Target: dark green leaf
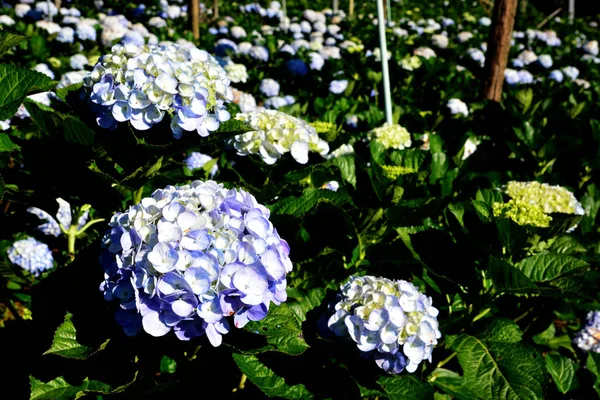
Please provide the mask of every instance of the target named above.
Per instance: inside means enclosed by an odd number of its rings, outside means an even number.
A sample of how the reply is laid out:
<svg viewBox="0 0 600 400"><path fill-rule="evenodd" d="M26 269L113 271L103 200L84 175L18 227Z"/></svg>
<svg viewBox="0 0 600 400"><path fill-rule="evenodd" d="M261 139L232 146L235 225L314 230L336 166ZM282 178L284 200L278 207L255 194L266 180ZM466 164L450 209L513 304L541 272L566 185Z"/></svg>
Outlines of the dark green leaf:
<svg viewBox="0 0 600 400"><path fill-rule="evenodd" d="M20 68L10 64L0 64L0 120L8 119L13 116L27 95L52 89L56 83L47 76L36 71Z"/></svg>
<svg viewBox="0 0 600 400"><path fill-rule="evenodd" d="M279 351L287 354L296 355L303 353L306 349L310 347L303 338L302 327L302 323L285 302L278 306L271 307L266 318L260 321L255 322L251 321L244 327L247 331L266 336L266 340L269 345L257 350L257 352L262 352L272 350Z"/></svg>
<svg viewBox="0 0 600 400"><path fill-rule="evenodd" d="M343 156L341 157L337 157L331 160L331 163L339 168L343 179L354 187L356 188L356 174L354 158L353 156Z"/></svg>
<svg viewBox="0 0 600 400"><path fill-rule="evenodd" d="M476 397L471 391L469 387L464 384L464 378L455 372L444 368L437 368L432 373L429 379L431 380L436 387L440 389L459 400L470 400L476 398Z"/></svg>
<svg viewBox="0 0 600 400"><path fill-rule="evenodd" d="M473 392L477 398L514 400L543 398L545 381L544 362L541 356L531 346L524 344L520 341L522 335L517 325L507 319L496 319L487 331L478 337L465 334L456 335L447 338L448 346L456 352L463 371L464 384Z"/></svg>
<svg viewBox="0 0 600 400"><path fill-rule="evenodd" d="M572 347L571 343L571 338L567 334L557 337L555 336L556 332L556 328L553 322L545 331L533 336L533 340L536 344L549 347L551 350L556 350L562 347L569 350L573 353L575 353Z"/></svg>
<svg viewBox="0 0 600 400"><path fill-rule="evenodd" d="M600 353L589 352L586 362L586 367L595 377L594 388L599 396L600 394Z"/></svg>
<svg viewBox="0 0 600 400"><path fill-rule="evenodd" d="M403 375L391 376L382 377L377 381L381 386L390 399L411 399L418 400L433 399L433 387L428 383L421 380L417 377L413 375Z"/></svg>
<svg viewBox="0 0 600 400"><path fill-rule="evenodd" d="M26 98L24 101L25 106L35 124L45 133L49 135L53 135L57 132L60 120L59 116L55 113L53 108L44 105Z"/></svg>
<svg viewBox="0 0 600 400"><path fill-rule="evenodd" d="M531 105L533 98L533 91L530 87L526 89L521 90L516 94L516 98L518 102L521 106L521 112L524 113L528 110Z"/></svg>
<svg viewBox="0 0 600 400"><path fill-rule="evenodd" d="M278 397L288 399L296 399L298 400L311 399L315 396L309 392L303 384L293 385L288 385L283 378L277 375L260 361L255 355L232 354L233 358L240 369L248 378L253 383L269 397Z"/></svg>
<svg viewBox="0 0 600 400"><path fill-rule="evenodd" d="M296 288L287 288L288 296L288 300L286 303L290 309L301 322L305 321L307 312L320 305L325 297L325 289L321 288L312 289L308 291L301 290Z"/></svg>
<svg viewBox="0 0 600 400"><path fill-rule="evenodd" d="M65 139L68 142L89 146L93 145L95 133L94 130L89 128L86 124L76 117L70 116L66 116L62 123Z"/></svg>
<svg viewBox="0 0 600 400"><path fill-rule="evenodd" d="M272 213L277 214L288 214L297 216L301 216L307 213L321 202L326 201L339 205L343 205L351 200L347 194L342 192L335 192L330 190L309 188L305 190L301 197L290 197L284 198L269 207Z"/></svg>
<svg viewBox="0 0 600 400"><path fill-rule="evenodd" d="M495 288L498 292L521 293L538 293L539 291L535 283L519 270L507 262L491 256L488 263L488 270Z"/></svg>
<svg viewBox="0 0 600 400"><path fill-rule="evenodd" d="M56 93L59 98L65 102L69 93L79 90L82 87L83 83L79 82L68 86L56 89Z"/></svg>
<svg viewBox="0 0 600 400"><path fill-rule="evenodd" d="M0 133L0 152L9 152L20 149L20 147L11 140L10 136L5 133Z"/></svg>
<svg viewBox="0 0 600 400"><path fill-rule="evenodd" d="M15 33L2 29L0 32L0 55L4 54L8 51L27 38L27 37L20 34Z"/></svg>
<svg viewBox="0 0 600 400"><path fill-rule="evenodd" d="M589 266L587 262L568 255L548 252L545 252L529 257L519 262L516 266L523 274L535 282L547 282L560 277L577 272L581 272Z"/></svg>
<svg viewBox="0 0 600 400"><path fill-rule="evenodd" d="M104 349L108 343L110 339L106 341L96 350L90 347L82 345L77 342L75 328L71 320L72 314L68 312L65 316L64 322L59 326L55 333L52 345L44 354L55 354L66 358L85 359L97 352Z"/></svg>
<svg viewBox="0 0 600 400"><path fill-rule="evenodd" d="M557 353L549 353L545 358L547 369L555 383L558 390L564 394L580 386L575 374L579 366L570 359Z"/></svg>

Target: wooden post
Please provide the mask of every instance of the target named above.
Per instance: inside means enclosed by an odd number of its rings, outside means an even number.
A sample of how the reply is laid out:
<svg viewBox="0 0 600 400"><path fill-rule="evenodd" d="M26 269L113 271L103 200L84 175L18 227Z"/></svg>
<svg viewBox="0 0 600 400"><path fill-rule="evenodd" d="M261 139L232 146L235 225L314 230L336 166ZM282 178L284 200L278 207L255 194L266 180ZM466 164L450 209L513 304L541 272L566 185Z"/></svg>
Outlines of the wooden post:
<svg viewBox="0 0 600 400"><path fill-rule="evenodd" d="M392 20L392 19L391 0L387 0L386 3L386 13L388 26L391 26Z"/></svg>
<svg viewBox="0 0 600 400"><path fill-rule="evenodd" d="M219 18L219 7L218 0L214 0L213 3L213 17L215 20Z"/></svg>
<svg viewBox="0 0 600 400"><path fill-rule="evenodd" d="M339 9L339 1L337 0L333 0L333 10L332 10L334 15L338 13Z"/></svg>
<svg viewBox="0 0 600 400"><path fill-rule="evenodd" d="M49 0L47 0L47 4L48 17L48 21L51 22L53 21L53 18L51 12L51 1Z"/></svg>
<svg viewBox="0 0 600 400"><path fill-rule="evenodd" d="M354 10L354 0L349 0L349 9L348 16L351 20L353 18Z"/></svg>
<svg viewBox="0 0 600 400"><path fill-rule="evenodd" d="M61 0L55 0L55 6L56 6L58 10L60 10L62 2Z"/></svg>
<svg viewBox="0 0 600 400"><path fill-rule="evenodd" d="M199 31L199 27L200 23L199 18L200 11L199 4L199 0L191 0L191 18L192 30L193 36L195 40L199 40L200 36Z"/></svg>
<svg viewBox="0 0 600 400"><path fill-rule="evenodd" d="M487 42L488 46L484 74L483 94L484 98L500 103L504 79L504 74L507 64L516 12L517 4L517 0L496 0L494 7L493 20L489 37Z"/></svg>

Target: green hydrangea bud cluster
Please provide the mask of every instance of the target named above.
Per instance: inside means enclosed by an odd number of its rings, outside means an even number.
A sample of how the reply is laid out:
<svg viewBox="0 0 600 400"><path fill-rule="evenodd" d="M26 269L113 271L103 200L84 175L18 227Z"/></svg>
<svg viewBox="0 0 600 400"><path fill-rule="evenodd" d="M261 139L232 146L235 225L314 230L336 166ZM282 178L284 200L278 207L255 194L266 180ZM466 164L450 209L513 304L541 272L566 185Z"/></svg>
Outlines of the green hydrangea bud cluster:
<svg viewBox="0 0 600 400"><path fill-rule="evenodd" d="M394 149L401 150L410 147L412 143L410 134L407 129L398 124L389 124L385 123L382 127L376 128L372 131L372 139L381 144L387 149L393 148Z"/></svg>
<svg viewBox="0 0 600 400"><path fill-rule="evenodd" d="M493 212L495 217L509 218L520 225L530 225L540 227L548 227L553 218L548 214L557 213L583 215L584 211L582 205L578 202L573 193L562 187L557 185L553 186L545 183L534 182L521 182L511 181L506 186L505 191L511 199L505 203L501 203L497 202L493 204Z"/></svg>
<svg viewBox="0 0 600 400"><path fill-rule="evenodd" d="M385 177L391 180L396 180L399 176L414 173L417 171L413 168L401 166L396 166L384 165L381 166L383 174Z"/></svg>
<svg viewBox="0 0 600 400"><path fill-rule="evenodd" d="M330 142L334 141L337 135L337 128L335 124L328 122L318 121L314 121L309 124L315 129L318 134L325 138L326 142Z"/></svg>

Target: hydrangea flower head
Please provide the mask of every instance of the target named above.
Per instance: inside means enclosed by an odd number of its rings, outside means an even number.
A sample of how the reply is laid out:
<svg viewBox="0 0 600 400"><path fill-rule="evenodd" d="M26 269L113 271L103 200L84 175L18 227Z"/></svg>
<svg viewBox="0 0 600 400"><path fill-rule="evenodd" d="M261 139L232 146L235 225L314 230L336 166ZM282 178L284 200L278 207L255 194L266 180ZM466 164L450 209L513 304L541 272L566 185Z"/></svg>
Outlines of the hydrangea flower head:
<svg viewBox="0 0 600 400"><path fill-rule="evenodd" d="M14 242L7 250L8 256L10 261L33 274L34 276L38 276L40 273L53 267L53 259L51 251L47 245L38 241L31 237Z"/></svg>
<svg viewBox="0 0 600 400"><path fill-rule="evenodd" d="M519 225L531 225L541 227L548 227L552 217L548 214L559 213L578 215L584 215L585 212L582 206L571 192L560 186L552 186L548 184L535 181L529 182L521 182L511 181L506 185L505 192L509 195L510 199L507 203L499 203L497 202L493 204L493 212L496 217L506 217L511 219Z"/></svg>
<svg viewBox="0 0 600 400"><path fill-rule="evenodd" d="M201 136L205 137L219 128L221 122L227 121L230 116L224 104L234 99L230 83L225 71L214 58L205 51L173 44L162 46L138 46L130 44L113 46L110 54L104 55L84 82L96 115L97 124L104 128L114 129L118 122L130 121L131 125L138 130L146 130L158 123L168 114L172 116L170 124L173 136L177 139L181 137L184 131L195 131Z"/></svg>
<svg viewBox="0 0 600 400"><path fill-rule="evenodd" d="M389 124L385 123L383 126L376 128L372 131L372 140L382 144L387 149L391 149L389 148L400 150L410 147L412 143L410 134L407 129L398 124Z"/></svg>
<svg viewBox="0 0 600 400"><path fill-rule="evenodd" d="M387 372L393 374L399 374L405 369L409 372L414 372L423 359L431 362L433 348L441 337L437 317L439 312L432 304L432 299L423 294L411 283L403 280L395 281L384 278L371 276L357 277L353 276L346 284L342 285L333 312L328 321L328 327L338 336L348 336L355 342L360 350L375 359L376 364Z"/></svg>
<svg viewBox="0 0 600 400"><path fill-rule="evenodd" d="M234 137L232 143L239 155L259 154L265 163L272 165L284 154L289 152L298 163L304 164L308 162L308 151L317 152L324 157L329 151L329 147L326 141L320 139L314 127L304 121L279 111L273 110L263 110L250 113L239 113L235 119L248 123L254 130Z"/></svg>
<svg viewBox="0 0 600 400"><path fill-rule="evenodd" d="M206 334L211 344L216 347L222 343L222 336L230 330L230 316L236 327L241 328L250 321L257 321L266 317L271 303L278 305L286 300L286 275L292 268L287 241L281 239L269 219L269 210L243 189L228 189L213 181L194 181L190 185L171 186L158 190L125 212L115 214L103 239L104 250L99 260L105 272L105 280L100 286L107 301L116 300L119 304L115 317L127 335L136 335L142 328L151 336L163 336L172 330L181 341Z"/></svg>
<svg viewBox="0 0 600 400"><path fill-rule="evenodd" d="M587 352L592 351L600 354L600 311L590 311L587 315L586 325L577 335L573 340L574 344L582 350Z"/></svg>
<svg viewBox="0 0 600 400"><path fill-rule="evenodd" d="M450 110L452 114L461 114L465 116L465 117L469 115L469 110L467 104L465 103L461 100L457 98L453 98L448 101L447 106Z"/></svg>

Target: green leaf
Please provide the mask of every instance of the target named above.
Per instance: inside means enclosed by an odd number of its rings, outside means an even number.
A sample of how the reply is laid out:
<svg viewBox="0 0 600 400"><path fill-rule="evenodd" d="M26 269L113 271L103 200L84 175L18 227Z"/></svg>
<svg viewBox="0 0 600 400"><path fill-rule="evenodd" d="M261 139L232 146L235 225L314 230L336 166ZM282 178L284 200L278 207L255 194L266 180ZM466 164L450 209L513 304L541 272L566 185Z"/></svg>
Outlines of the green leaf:
<svg viewBox="0 0 600 400"><path fill-rule="evenodd" d="M580 386L575 374L579 366L574 362L572 360L557 353L549 353L545 358L547 369L555 383L558 390L564 394Z"/></svg>
<svg viewBox="0 0 600 400"><path fill-rule="evenodd" d="M95 131L91 129L82 121L78 118L73 116L66 116L64 119L62 124L65 140L72 143L79 144L86 146L91 146L94 142Z"/></svg>
<svg viewBox="0 0 600 400"><path fill-rule="evenodd" d="M421 380L414 375L397 375L392 377L388 376L381 378L377 381L381 386L390 399L411 399L418 400L433 399L433 387L428 383Z"/></svg>
<svg viewBox="0 0 600 400"><path fill-rule="evenodd" d="M599 396L600 394L600 353L590 352L588 355L586 362L586 367L595 377L594 388Z"/></svg>
<svg viewBox="0 0 600 400"><path fill-rule="evenodd" d="M138 168L132 173L126 177L121 181L121 184L133 186L138 187L157 174L162 166L163 156L162 156L147 165L142 166Z"/></svg>
<svg viewBox="0 0 600 400"><path fill-rule="evenodd" d="M78 83L72 84L68 86L56 89L56 93L59 98L65 102L69 93L79 90L83 85L82 81Z"/></svg>
<svg viewBox="0 0 600 400"><path fill-rule="evenodd" d="M446 153L434 153L432 156L431 172L430 179L430 183L433 183L444 176L448 168L449 164L447 160Z"/></svg>
<svg viewBox="0 0 600 400"><path fill-rule="evenodd" d="M27 38L27 37L20 34L14 33L4 29L0 30L0 55L4 54L8 51Z"/></svg>
<svg viewBox="0 0 600 400"><path fill-rule="evenodd" d="M355 161L353 156L343 156L341 157L337 157L331 160L331 163L339 168L343 179L350 184L356 189L356 174Z"/></svg>
<svg viewBox="0 0 600 400"><path fill-rule="evenodd" d="M73 386L67 383L63 377L59 377L46 383L41 382L32 376L30 376L30 400L66 400L75 398L77 393L84 389L84 385L78 386Z"/></svg>
<svg viewBox="0 0 600 400"><path fill-rule="evenodd" d="M470 400L476 398L476 397L471 391L469 387L464 384L464 378L455 372L444 368L436 368L432 373L429 379L439 389L459 400Z"/></svg>
<svg viewBox="0 0 600 400"><path fill-rule="evenodd" d="M58 114L54 112L53 108L44 105L26 98L23 103L30 114L31 118L38 127L45 133L52 136L58 129L60 123Z"/></svg>
<svg viewBox="0 0 600 400"><path fill-rule="evenodd" d="M476 194L476 200L482 202L486 204L491 208L493 207L493 203L498 202L503 202L502 194L499 191L495 190L483 189L485 190L479 190Z"/></svg>
<svg viewBox="0 0 600 400"><path fill-rule="evenodd" d="M583 101L575 105L570 111L570 116L573 120L574 119L582 112L585 107L586 103L587 102Z"/></svg>
<svg viewBox="0 0 600 400"><path fill-rule="evenodd" d="M581 272L589 266L587 262L568 255L548 252L544 252L539 254L529 257L520 262L515 266L526 276L535 282L547 282L577 272Z"/></svg>
<svg viewBox="0 0 600 400"><path fill-rule="evenodd" d="M482 335L476 337L466 334L453 335L447 338L448 347L457 352L458 359L463 371L464 385L470 388L476 398L509 400L528 399L540 399L544 397L545 375L543 358L530 346L521 342L522 333L515 323L507 319L497 319L492 324Z"/></svg>
<svg viewBox="0 0 600 400"><path fill-rule="evenodd" d="M258 334L266 336L267 345L255 352L262 352L272 350L294 355L298 355L304 352L309 346L303 338L302 327L302 322L290 308L286 303L270 308L267 317L260 321L255 322L251 321L243 328L249 331Z"/></svg>
<svg viewBox="0 0 600 400"><path fill-rule="evenodd" d="M549 347L553 350L557 350L561 347L565 348L569 350L574 354L575 354L571 344L572 343L570 338L567 334L557 337L555 336L556 332L556 328L553 322L545 331L533 336L533 340L536 344Z"/></svg>
<svg viewBox="0 0 600 400"><path fill-rule="evenodd" d="M325 289L321 288L317 288L307 291L295 288L287 288L288 295L288 299L286 303L290 309L301 322L306 321L306 313L307 313L314 308L319 306L322 302L325 296Z"/></svg>
<svg viewBox="0 0 600 400"><path fill-rule="evenodd" d="M472 204L475 211L482 222L487 223L492 221L492 214L493 216L492 208L486 203L482 201L476 200L472 200L471 203Z"/></svg>
<svg viewBox="0 0 600 400"><path fill-rule="evenodd" d="M70 385L63 377L59 377L46 383L43 382L30 375L30 400L59 400L78 399L90 394L113 394L120 393L126 390L130 385L136 381L138 372L136 372L132 380L129 382L113 389L111 386L100 381L84 379L81 385L77 386Z"/></svg>
<svg viewBox="0 0 600 400"><path fill-rule="evenodd" d="M10 136L5 133L0 133L0 152L9 152L20 149L20 147L11 140Z"/></svg>
<svg viewBox="0 0 600 400"><path fill-rule="evenodd" d="M269 397L278 397L288 399L300 400L307 399L311 399L315 396L309 392L303 384L293 385L288 385L283 378L277 375L260 361L255 355L232 354L234 360L240 369L248 378L253 383Z"/></svg>
<svg viewBox="0 0 600 400"><path fill-rule="evenodd" d="M13 116L27 95L52 89L56 83L47 76L36 71L20 68L10 64L0 64L0 120L8 119Z"/></svg>
<svg viewBox="0 0 600 400"><path fill-rule="evenodd" d="M516 95L516 99L521 106L522 110L521 109L522 113L524 113L528 110L531 105L533 98L533 91L530 87L526 89L520 90Z"/></svg>
<svg viewBox="0 0 600 400"><path fill-rule="evenodd" d="M169 357L165 356L163 356L160 363L160 369L161 373L165 373L172 374L176 372L177 366L177 362L173 359Z"/></svg>
<svg viewBox="0 0 600 400"><path fill-rule="evenodd" d="M586 247L579 243L576 239L569 235L564 235L555 239L548 250L559 254L563 254L582 253L587 251Z"/></svg>
<svg viewBox="0 0 600 400"><path fill-rule="evenodd" d="M309 188L305 190L301 197L290 197L284 198L269 207L272 213L277 214L286 214L298 216L301 216L307 213L321 202L327 201L338 205L342 205L351 201L350 197L345 193L341 192L335 192L330 190Z"/></svg>
<svg viewBox="0 0 600 400"><path fill-rule="evenodd" d="M52 345L44 354L55 354L66 358L85 359L99 351L104 349L108 343L110 339L101 344L99 348L95 350L90 347L82 345L76 341L76 330L71 320L72 314L68 312L65 316L64 322L59 326L55 333Z"/></svg>
<svg viewBox="0 0 600 400"><path fill-rule="evenodd" d="M528 278L524 273L507 262L491 256L488 263L488 270L495 289L499 292L518 293L538 293L539 290L533 281Z"/></svg>

